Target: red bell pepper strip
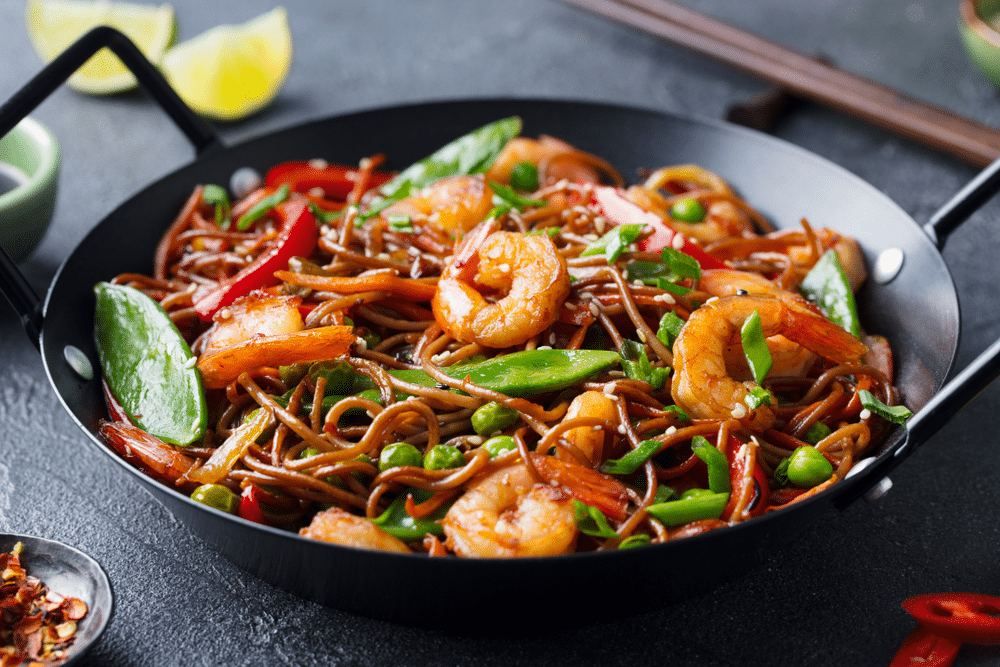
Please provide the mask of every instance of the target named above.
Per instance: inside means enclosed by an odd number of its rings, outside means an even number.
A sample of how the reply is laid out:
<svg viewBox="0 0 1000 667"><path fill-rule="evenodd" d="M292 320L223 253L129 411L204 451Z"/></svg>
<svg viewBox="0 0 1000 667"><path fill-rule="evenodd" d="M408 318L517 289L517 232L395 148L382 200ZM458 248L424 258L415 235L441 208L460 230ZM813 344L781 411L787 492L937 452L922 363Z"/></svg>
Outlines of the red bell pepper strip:
<svg viewBox="0 0 1000 667"><path fill-rule="evenodd" d="M274 275L275 271L287 269L289 259L295 256L307 257L313 252L319 237L315 220L306 203L300 200L290 200L275 208L283 222L282 228L268 250L232 277L223 281L195 301L194 308L201 321L210 322L217 311L254 290L281 282Z"/></svg>
<svg viewBox="0 0 1000 667"><path fill-rule="evenodd" d="M736 499L742 495L746 481L746 467L747 457L740 457L736 455L744 443L731 434L725 455L729 461L730 478L732 487L730 498L721 517L724 521L729 519L735 507ZM770 491L767 476L759 462L755 460L752 480L756 486L754 498L746 512L746 518L751 518L759 516L764 513L769 505Z"/></svg>
<svg viewBox="0 0 1000 667"><path fill-rule="evenodd" d="M643 224L652 229L652 233L638 242L639 249L648 252L659 252L668 247L678 250L694 258L703 269L722 269L729 268L724 263L708 254L684 235L674 230L659 216L640 207L626 198L623 190L609 186L598 186L593 189L593 199L600 213L615 225L632 224Z"/></svg>
<svg viewBox="0 0 1000 667"><path fill-rule="evenodd" d="M240 503L237 512L238 516L249 521L262 524L265 523L263 510L261 505L260 498L261 493L259 489L256 485L252 484L245 488L241 496Z"/></svg>
<svg viewBox="0 0 1000 667"><path fill-rule="evenodd" d="M1000 597L981 594L963 593L936 593L913 596L903 601L902 607L926 628L937 635L959 643L963 642L979 644L1000 644Z"/></svg>
<svg viewBox="0 0 1000 667"><path fill-rule="evenodd" d="M961 643L937 635L923 626L918 626L904 641L893 658L890 667L948 667L952 665L961 647Z"/></svg>
<svg viewBox="0 0 1000 667"><path fill-rule="evenodd" d="M265 185L270 188L276 188L287 183L292 191L304 194L315 188L321 188L325 193L326 198L342 200L353 190L360 175L359 168L339 165L318 166L309 162L287 162L271 167L265 178ZM373 171L369 177L368 188L376 188L391 179L392 173Z"/></svg>

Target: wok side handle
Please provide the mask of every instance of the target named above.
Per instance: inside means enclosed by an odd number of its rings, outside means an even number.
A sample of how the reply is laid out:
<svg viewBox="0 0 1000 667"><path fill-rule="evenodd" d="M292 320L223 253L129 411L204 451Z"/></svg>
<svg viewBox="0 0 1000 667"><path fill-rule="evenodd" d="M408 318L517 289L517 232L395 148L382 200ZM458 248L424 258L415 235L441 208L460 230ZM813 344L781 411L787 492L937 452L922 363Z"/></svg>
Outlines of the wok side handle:
<svg viewBox="0 0 1000 667"><path fill-rule="evenodd" d="M129 38L114 28L103 26L92 29L48 64L31 80L0 107L0 136L4 136L63 83L92 56L104 47L110 48L137 78L141 87L154 98L194 146L198 154L221 144L216 132L185 104L156 68L142 53Z"/></svg>
<svg viewBox="0 0 1000 667"><path fill-rule="evenodd" d="M193 145L197 154L221 147L221 141L213 128L200 118L184 103L156 68L142 53L129 38L117 30L105 26L92 29L58 56L0 107L0 138L6 135L92 56L104 47L110 48L136 77L140 85L164 110ZM39 350L43 319L41 299L5 251L0 247L0 289L20 318L25 332Z"/></svg>
<svg viewBox="0 0 1000 667"><path fill-rule="evenodd" d="M939 250L943 248L948 235L998 192L1000 192L1000 158L984 169L932 215L923 228Z"/></svg>
<svg viewBox="0 0 1000 667"><path fill-rule="evenodd" d="M997 340L951 380L916 414L907 423L905 441L893 451L877 460L863 476L863 480L835 501L837 508L843 509L865 494L918 447L929 439L980 393L991 385L1000 375L1000 340Z"/></svg>

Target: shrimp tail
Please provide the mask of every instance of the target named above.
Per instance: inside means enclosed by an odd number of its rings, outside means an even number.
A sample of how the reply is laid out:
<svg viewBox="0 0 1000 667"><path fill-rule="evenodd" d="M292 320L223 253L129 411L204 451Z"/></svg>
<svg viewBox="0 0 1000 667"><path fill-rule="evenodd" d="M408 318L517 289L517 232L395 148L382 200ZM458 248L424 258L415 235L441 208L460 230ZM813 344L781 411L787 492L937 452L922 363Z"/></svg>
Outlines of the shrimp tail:
<svg viewBox="0 0 1000 667"><path fill-rule="evenodd" d="M195 464L195 459L178 451L168 444L128 422L108 422L102 420L99 427L100 434L125 460L151 476L182 487L191 486L193 489L196 485L185 481L184 476Z"/></svg>
<svg viewBox="0 0 1000 667"><path fill-rule="evenodd" d="M838 325L822 317L818 317L807 309L796 304L788 304L786 310L781 334L822 357L840 364L859 363L868 352L867 345Z"/></svg>
<svg viewBox="0 0 1000 667"><path fill-rule="evenodd" d="M576 499L599 509L607 516L617 521L624 521L627 517L628 496L626 487L619 481L598 471L576 464L533 452L529 456L532 464L547 483L560 486Z"/></svg>

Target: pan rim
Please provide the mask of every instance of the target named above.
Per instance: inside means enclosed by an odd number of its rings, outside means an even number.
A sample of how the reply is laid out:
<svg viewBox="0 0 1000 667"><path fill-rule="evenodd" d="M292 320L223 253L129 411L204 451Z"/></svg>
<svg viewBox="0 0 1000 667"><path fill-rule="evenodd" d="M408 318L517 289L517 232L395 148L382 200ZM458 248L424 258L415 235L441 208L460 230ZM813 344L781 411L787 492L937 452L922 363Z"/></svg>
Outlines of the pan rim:
<svg viewBox="0 0 1000 667"><path fill-rule="evenodd" d="M148 492L165 492L174 500L180 500L191 510L204 511L206 507L178 491L149 477L123 460L80 420L58 387L52 365L54 360L62 358L61 350L49 349L46 343L46 322L52 300L63 280L67 280L68 267L80 248L101 231L102 225L119 209L144 196L159 184L174 178L213 156L251 149L255 144L333 122L386 112L405 113L414 109L430 107L456 107L491 104L567 107L585 107L612 112L636 113L711 129L715 133L739 136L741 141L762 143L775 150L783 151L826 171L832 171L893 209L924 242L932 243L918 222L889 196L864 179L831 160L786 140L721 120L642 106L626 105L605 101L570 98L503 96L483 96L412 101L402 104L362 108L308 120L243 138L231 145L220 146L165 174L135 192L95 224L61 263L49 284L43 304L43 320L39 342L46 374L61 404L92 443L140 482ZM821 506L832 504L846 494L859 495L856 488L867 481L867 474L859 474L834 484L830 488L791 507L727 527L726 533L747 531L779 522L785 513L805 514ZM447 562L506 564L500 567L520 567L550 561L607 559L606 552L576 552L553 559L540 557L519 559L486 558L472 559L450 558ZM335 552L365 553L363 549L328 543L319 543L291 532L259 524L251 524L232 515L224 515L242 528L259 529L284 539L300 540L314 548L334 548ZM955 344L945 364L945 373L933 392L937 393L952 373L957 358L961 319L959 311ZM904 437L872 459L879 461L896 454L908 444ZM423 554L387 554L379 552L380 558L432 561L436 559L418 557ZM951 294L958 300L953 275L937 250ZM709 543L719 539L714 530L683 540ZM643 547L661 550L671 548L668 542Z"/></svg>

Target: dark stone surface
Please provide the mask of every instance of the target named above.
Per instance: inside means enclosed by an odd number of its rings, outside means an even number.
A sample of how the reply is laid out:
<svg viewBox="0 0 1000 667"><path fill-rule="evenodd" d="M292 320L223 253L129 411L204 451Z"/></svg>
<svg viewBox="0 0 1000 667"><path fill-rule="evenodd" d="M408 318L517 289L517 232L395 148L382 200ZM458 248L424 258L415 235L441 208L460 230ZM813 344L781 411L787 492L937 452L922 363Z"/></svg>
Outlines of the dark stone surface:
<svg viewBox="0 0 1000 667"><path fill-rule="evenodd" d="M551 633L511 618L501 637L463 636L372 621L302 601L230 565L109 463L73 425L48 384L38 356L10 312L0 312L0 531L27 533L68 542L102 562L115 587L118 607L108 631L88 658L88 665L507 665L534 664L679 665L885 665L914 624L898 606L910 594L948 589L1000 594L996 509L1000 504L996 431L1000 423L1000 389L988 389L892 474L894 489L877 503L858 502L830 522L815 526L763 567L689 602L634 616L621 609L594 608L592 624ZM763 90L761 82L551 0L452 0L343 2L291 0L288 5L295 46L294 69L278 101L257 116L217 128L228 143L331 114L405 102L487 96L524 96L610 101L721 119L728 105ZM688 5L809 53L822 53L851 70L989 124L1000 123L998 94L966 60L957 37L957 3L939 0L817 0L813 2L689 0ZM21 268L42 292L60 263L92 226L139 188L191 160L191 149L166 117L140 93L90 99L63 87L32 114L56 132L63 149L62 183L53 226L37 252ZM969 166L831 111L805 103L788 114L774 132L862 176L921 222L976 172ZM990 203L951 236L945 251L963 306L964 325L958 359L961 368L1000 334L995 292L998 203ZM0 99L5 99L41 67L24 33L22 0L0 0ZM182 39L224 22L241 22L272 8L260 0L175 1ZM997 664L1000 654L992 649L964 650L959 664ZM540 596L522 603L560 615L560 601Z"/></svg>

